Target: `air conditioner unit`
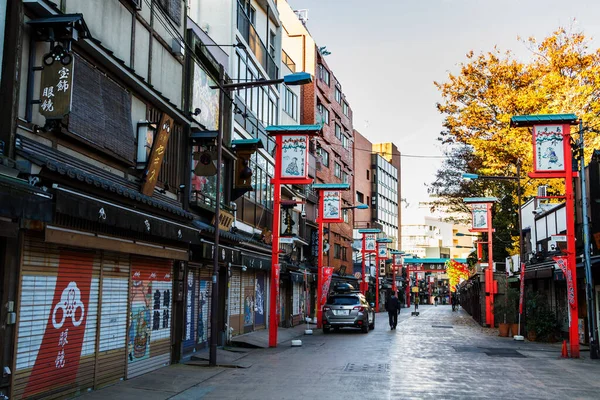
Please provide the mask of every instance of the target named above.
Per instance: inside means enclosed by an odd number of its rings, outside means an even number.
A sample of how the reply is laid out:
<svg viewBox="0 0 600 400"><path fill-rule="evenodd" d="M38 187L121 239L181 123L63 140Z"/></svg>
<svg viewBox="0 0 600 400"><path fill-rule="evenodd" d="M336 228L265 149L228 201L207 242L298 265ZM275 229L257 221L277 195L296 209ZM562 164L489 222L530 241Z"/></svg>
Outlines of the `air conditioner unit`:
<svg viewBox="0 0 600 400"><path fill-rule="evenodd" d="M547 186L545 185L541 185L543 186L538 186L537 191L537 197L546 197L547 195Z"/></svg>

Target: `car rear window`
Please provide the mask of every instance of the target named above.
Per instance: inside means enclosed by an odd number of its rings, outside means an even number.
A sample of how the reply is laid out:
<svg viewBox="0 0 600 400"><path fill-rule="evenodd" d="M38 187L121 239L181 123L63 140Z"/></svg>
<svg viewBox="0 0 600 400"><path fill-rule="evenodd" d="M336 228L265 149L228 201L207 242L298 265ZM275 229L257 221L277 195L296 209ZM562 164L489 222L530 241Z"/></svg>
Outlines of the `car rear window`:
<svg viewBox="0 0 600 400"><path fill-rule="evenodd" d="M360 304L358 297L352 296L336 296L334 297L330 297L328 301L328 304L335 305L355 305Z"/></svg>

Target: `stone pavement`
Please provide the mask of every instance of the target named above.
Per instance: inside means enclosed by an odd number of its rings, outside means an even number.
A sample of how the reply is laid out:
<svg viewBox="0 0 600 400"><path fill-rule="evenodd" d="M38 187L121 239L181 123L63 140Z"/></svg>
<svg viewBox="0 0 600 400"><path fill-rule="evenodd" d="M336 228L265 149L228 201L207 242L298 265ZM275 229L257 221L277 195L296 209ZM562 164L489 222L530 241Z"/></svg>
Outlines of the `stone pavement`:
<svg viewBox="0 0 600 400"><path fill-rule="evenodd" d="M140 398L149 399L303 399L307 398L358 399L503 399L507 398L530 399L600 399L600 362L588 359L586 353L578 360L560 359L560 345L516 342L511 339L493 336L488 329L480 328L464 311L452 312L450 306L421 306L421 316L411 317L408 309L402 309L397 330L391 331L387 325L387 314L377 314L375 330L365 334L350 329L327 335L315 330L315 336L303 336L303 347L291 347L289 342L281 344L275 349L258 349L249 352L242 360L252 365L248 368L210 368L180 365L172 366L83 396L83 400Z"/></svg>

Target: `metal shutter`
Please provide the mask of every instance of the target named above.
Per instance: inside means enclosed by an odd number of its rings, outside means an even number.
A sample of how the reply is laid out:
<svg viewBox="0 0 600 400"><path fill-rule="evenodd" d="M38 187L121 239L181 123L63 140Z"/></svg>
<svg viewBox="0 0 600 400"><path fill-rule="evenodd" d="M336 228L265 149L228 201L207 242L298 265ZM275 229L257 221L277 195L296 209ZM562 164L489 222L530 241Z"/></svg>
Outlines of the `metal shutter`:
<svg viewBox="0 0 600 400"><path fill-rule="evenodd" d="M255 320L255 329L260 329L265 328L266 324L266 289L265 291L266 286L265 273L262 271L257 271L255 280L256 280L255 308L254 318Z"/></svg>
<svg viewBox="0 0 600 400"><path fill-rule="evenodd" d="M130 266L128 254L105 252L102 255L102 265L100 303L99 340L97 352L97 360L95 388L101 387L124 378L125 374L127 354L127 332L128 310L129 280Z"/></svg>
<svg viewBox="0 0 600 400"><path fill-rule="evenodd" d="M210 320L212 292L212 269L210 268L204 268L199 270L198 293L196 298L197 316L197 328L196 326L198 348L207 348L210 337L210 328L211 324Z"/></svg>
<svg viewBox="0 0 600 400"><path fill-rule="evenodd" d="M100 264L99 256L94 251L74 250L45 243L38 239L26 236L24 244L21 271L17 342L12 391L14 399L34 396L44 393L45 397L61 397L94 387L96 332L98 314L98 295Z"/></svg>
<svg viewBox="0 0 600 400"><path fill-rule="evenodd" d="M169 365L171 356L171 323L173 310L172 305L172 264L171 260L132 257L131 264L131 278L129 296L130 308L127 341L128 349L127 379L146 373L164 366Z"/></svg>
<svg viewBox="0 0 600 400"><path fill-rule="evenodd" d="M242 280L243 300L242 321L243 325L244 333L247 333L253 331L254 327L255 289L254 272L255 271L251 270L246 272L242 272Z"/></svg>
<svg viewBox="0 0 600 400"><path fill-rule="evenodd" d="M231 270L229 293L229 328L230 326L232 336L239 335L243 326L242 327L241 320L243 310L241 302L241 273L240 269L235 268Z"/></svg>

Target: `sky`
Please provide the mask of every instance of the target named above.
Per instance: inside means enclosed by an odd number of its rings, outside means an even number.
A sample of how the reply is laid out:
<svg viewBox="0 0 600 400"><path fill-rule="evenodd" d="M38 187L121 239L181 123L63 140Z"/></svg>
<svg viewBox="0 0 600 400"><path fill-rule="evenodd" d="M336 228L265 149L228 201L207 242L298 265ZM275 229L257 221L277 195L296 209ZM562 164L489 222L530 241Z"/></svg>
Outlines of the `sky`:
<svg viewBox="0 0 600 400"><path fill-rule="evenodd" d="M470 50L476 53L490 51L496 46L503 50L511 50L524 61L529 57L529 51L516 37L535 37L539 39L546 37L559 27L572 28L594 38L591 48L600 47L600 1L596 0L360 0L287 0L294 10L309 9L307 26L318 46L326 46L331 53L327 58L327 63L338 79L353 111L353 127L374 143L393 141L402 153L402 195L412 208L428 198L426 184L433 182L435 171L441 167L442 149L437 139L442 128L443 117L435 108L441 98L433 82L446 80L449 72L456 72Z"/></svg>

